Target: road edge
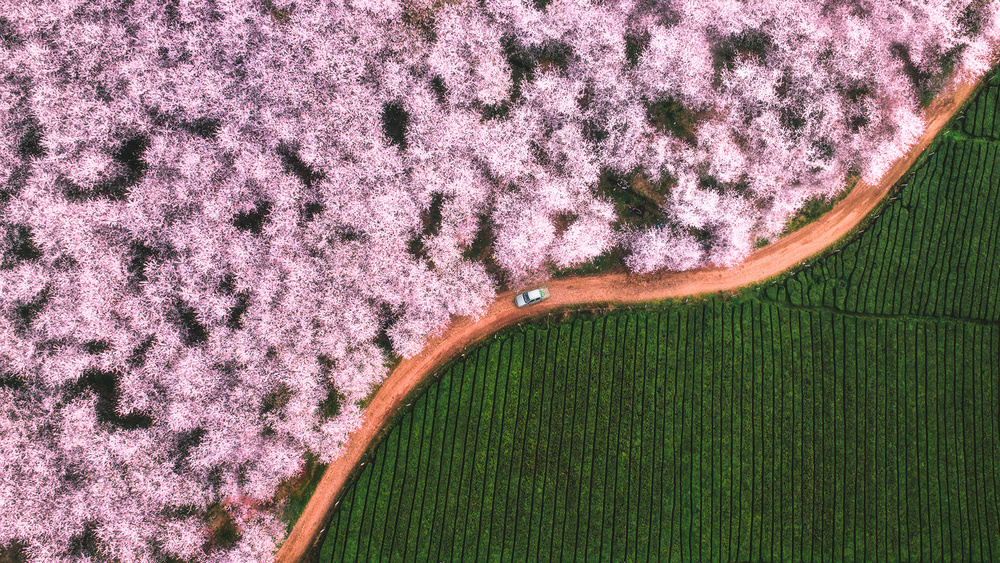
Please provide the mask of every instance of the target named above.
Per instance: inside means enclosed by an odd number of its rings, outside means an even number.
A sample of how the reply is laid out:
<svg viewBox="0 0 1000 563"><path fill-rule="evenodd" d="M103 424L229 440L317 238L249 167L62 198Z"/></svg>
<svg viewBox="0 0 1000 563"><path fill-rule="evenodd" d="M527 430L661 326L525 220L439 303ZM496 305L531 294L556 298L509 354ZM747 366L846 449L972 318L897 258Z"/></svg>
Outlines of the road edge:
<svg viewBox="0 0 1000 563"><path fill-rule="evenodd" d="M921 161L925 152L983 86L992 69L972 82L953 79L925 110L925 130L917 142L884 173L876 186L861 182L846 198L814 222L751 254L745 262L731 270L705 269L688 272L654 274L650 276L628 276L600 275L558 280L549 284L570 287L587 280L605 280L612 286L629 283L638 289L635 294L609 301L617 303L639 303L649 300L642 298L654 293L648 285L677 290L673 297L700 295L738 289L770 281L857 234L857 227L867 223L904 176ZM317 549L341 494L353 474L363 466L363 459L378 442L406 400L443 366L460 356L461 351L499 331L532 317L540 316L574 303L555 300L535 306L533 310L509 311L512 291L497 296L487 315L493 315L495 322L482 324L465 317L454 319L443 335L428 342L419 354L400 363L386 377L366 411L362 423L348 438L340 455L329 464L315 492L282 545L272 559L278 563L296 563L304 560ZM749 282L730 287L725 284L726 272L743 272L759 257L797 244L805 249L798 260ZM819 248L801 242L815 232L840 230L840 234L832 241ZM835 223L852 205L864 206L864 214L853 224L846 228ZM704 287L704 290L684 291L688 287ZM706 278L703 286L698 283L698 276ZM588 300L575 305L594 304ZM417 376L402 377L409 373Z"/></svg>

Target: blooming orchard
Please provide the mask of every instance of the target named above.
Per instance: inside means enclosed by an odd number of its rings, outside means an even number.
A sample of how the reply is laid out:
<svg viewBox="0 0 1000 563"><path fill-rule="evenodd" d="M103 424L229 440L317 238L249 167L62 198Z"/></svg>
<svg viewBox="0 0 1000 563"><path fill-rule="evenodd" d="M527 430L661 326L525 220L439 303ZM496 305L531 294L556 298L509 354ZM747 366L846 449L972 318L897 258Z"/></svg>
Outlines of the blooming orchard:
<svg viewBox="0 0 1000 563"><path fill-rule="evenodd" d="M273 499L279 483L296 475L308 450L328 462L363 416L358 404L384 376L390 354L413 355L455 315L481 315L499 285L545 276L552 268L577 266L617 247L635 272L739 263L758 238L773 238L804 201L839 191L852 171L873 180L922 132L921 108L953 69L970 77L987 72L1000 15L995 1L672 1L486 0L482 2L217 0L0 0L0 544L33 560L260 560L269 556L286 532ZM656 222L624 221L617 192L600 188L613 175L624 190L640 190L655 208L631 208Z"/></svg>

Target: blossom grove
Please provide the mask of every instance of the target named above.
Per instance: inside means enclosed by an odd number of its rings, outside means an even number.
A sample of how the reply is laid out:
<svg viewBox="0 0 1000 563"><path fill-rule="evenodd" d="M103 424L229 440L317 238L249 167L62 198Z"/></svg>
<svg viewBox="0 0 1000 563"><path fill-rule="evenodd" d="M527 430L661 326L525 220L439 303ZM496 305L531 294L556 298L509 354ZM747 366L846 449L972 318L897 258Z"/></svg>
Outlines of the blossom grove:
<svg viewBox="0 0 1000 563"><path fill-rule="evenodd" d="M485 0L481 2L216 0L0 0L0 509L0 546L21 550L29 560L259 560L268 558L286 534L274 497L279 483L296 475L308 450L328 462L363 415L358 404L385 375L390 354L413 355L455 315L481 315L501 283L538 279L556 267L574 267L618 247L634 272L737 264L760 238L772 239L807 199L838 193L852 173L874 180L922 133L922 105L955 74L974 78L989 69L1000 18L998 3L980 0L685 1ZM622 222L600 182L614 174L648 184L664 221L636 227Z"/></svg>

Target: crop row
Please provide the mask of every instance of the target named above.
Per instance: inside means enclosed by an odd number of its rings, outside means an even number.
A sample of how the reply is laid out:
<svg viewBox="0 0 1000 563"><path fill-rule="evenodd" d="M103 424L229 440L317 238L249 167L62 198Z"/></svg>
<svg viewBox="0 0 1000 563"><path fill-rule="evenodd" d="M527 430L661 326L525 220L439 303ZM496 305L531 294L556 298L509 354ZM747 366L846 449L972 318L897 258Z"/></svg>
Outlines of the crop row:
<svg viewBox="0 0 1000 563"><path fill-rule="evenodd" d="M648 312L573 318L550 328L527 328L480 346L442 373L414 402L373 451L333 515L321 553L322 561L563 560L663 561L668 560L1000 560L1000 212L999 75L994 75L956 126L939 139L883 212L858 237L781 282L737 297Z"/></svg>
<svg viewBox="0 0 1000 563"><path fill-rule="evenodd" d="M620 315L518 333L479 349L471 358L451 369L421 397L377 449L332 520L323 560L662 560L865 559L893 560L988 559L1000 556L998 486L1000 460L997 397L1000 372L1000 329L972 324L902 322L796 310L753 302L712 303L650 315Z"/></svg>
<svg viewBox="0 0 1000 563"><path fill-rule="evenodd" d="M831 308L855 313L928 318L946 317L994 322L1000 320L1000 143L948 139L939 144L930 158L913 174L900 194L867 229L863 235L780 284L764 291L765 298L795 306Z"/></svg>
<svg viewBox="0 0 1000 563"><path fill-rule="evenodd" d="M1000 105L1000 73L993 73L981 92L965 111L960 123L960 128L965 134L976 137L982 137L996 139L1000 138L1000 122L997 118L997 110Z"/></svg>

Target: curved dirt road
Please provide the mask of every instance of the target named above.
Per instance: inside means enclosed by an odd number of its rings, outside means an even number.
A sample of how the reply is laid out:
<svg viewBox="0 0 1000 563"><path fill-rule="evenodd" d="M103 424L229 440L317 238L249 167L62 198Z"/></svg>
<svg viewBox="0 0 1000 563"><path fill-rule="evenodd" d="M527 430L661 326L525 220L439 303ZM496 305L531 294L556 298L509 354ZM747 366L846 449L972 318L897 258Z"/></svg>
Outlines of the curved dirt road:
<svg viewBox="0 0 1000 563"><path fill-rule="evenodd" d="M451 359L482 338L520 321L565 307L605 303L634 303L732 290L769 279L819 253L846 235L867 216L916 161L924 150L977 89L980 82L957 85L939 95L926 112L927 128L917 144L884 175L878 185L860 183L829 212L813 223L755 252L742 265L729 269L703 269L677 273L671 272L646 276L624 275L600 275L549 281L552 298L522 310L513 306L513 292L501 293L477 323L466 317L455 319L443 335L428 342L420 354L401 362L384 381L366 410L362 426L351 434L340 456L328 466L316 490L275 559L278 563L295 563L303 560L320 537L327 518L353 470L412 391Z"/></svg>

